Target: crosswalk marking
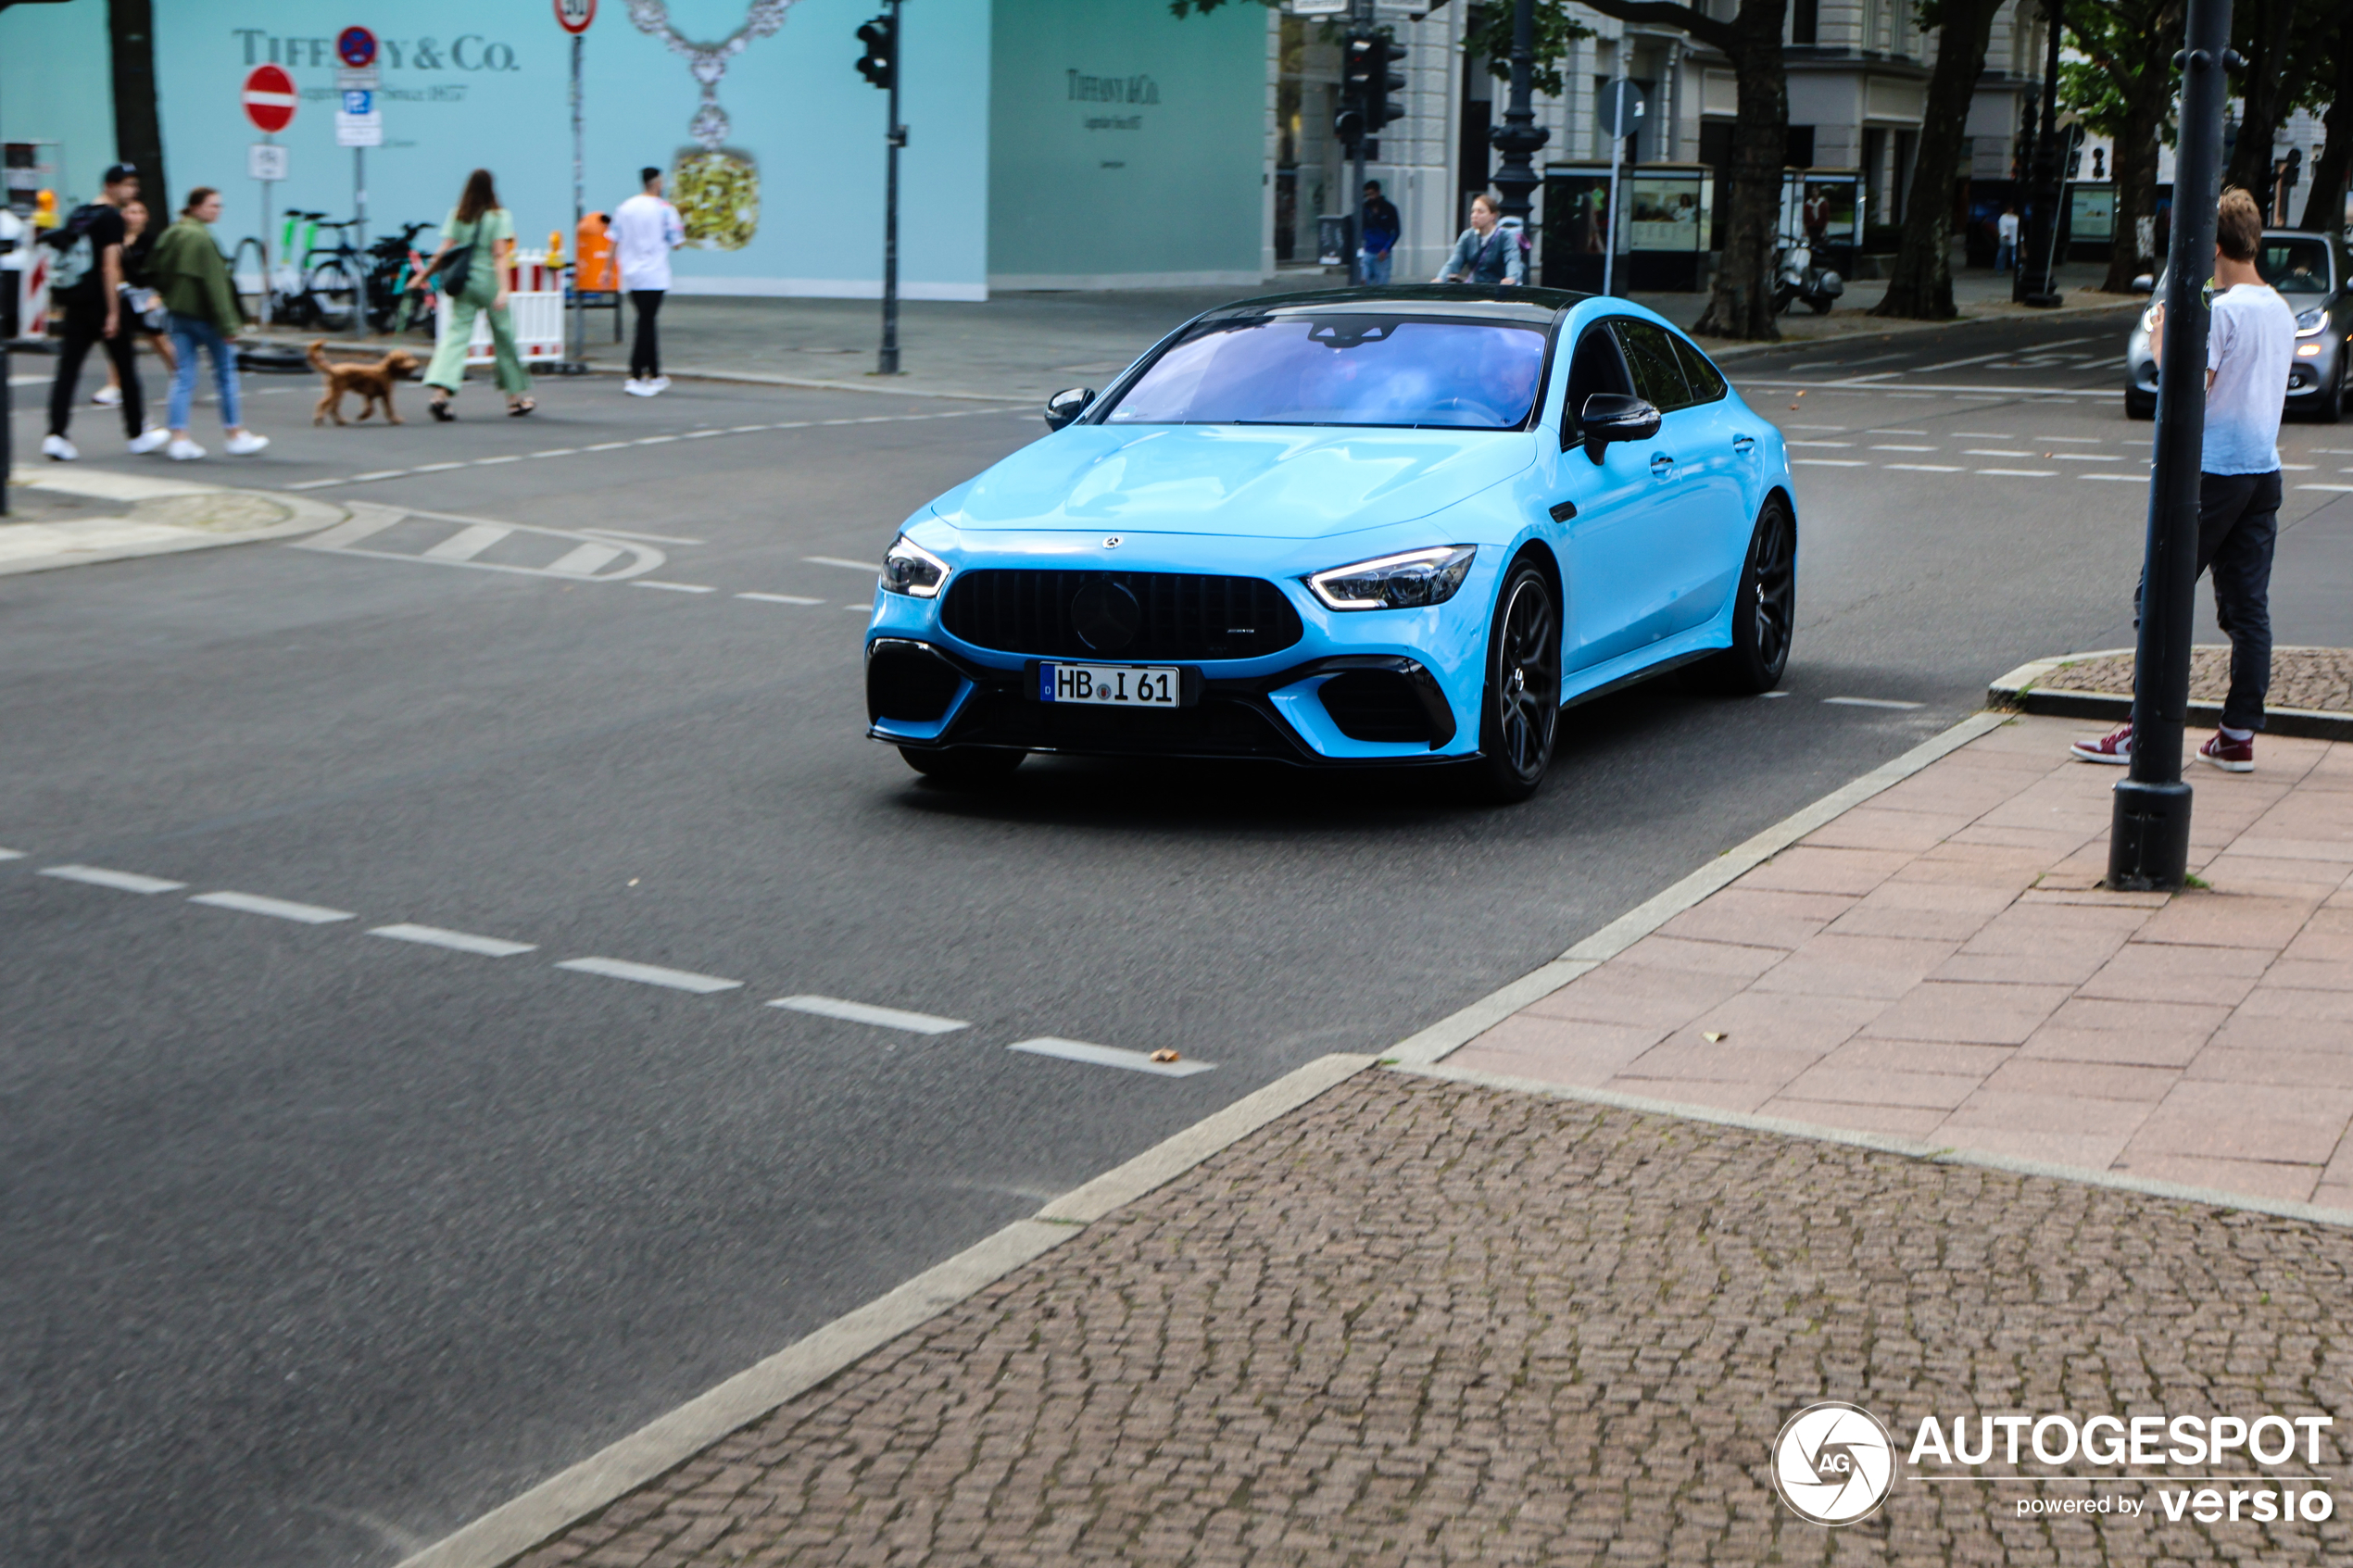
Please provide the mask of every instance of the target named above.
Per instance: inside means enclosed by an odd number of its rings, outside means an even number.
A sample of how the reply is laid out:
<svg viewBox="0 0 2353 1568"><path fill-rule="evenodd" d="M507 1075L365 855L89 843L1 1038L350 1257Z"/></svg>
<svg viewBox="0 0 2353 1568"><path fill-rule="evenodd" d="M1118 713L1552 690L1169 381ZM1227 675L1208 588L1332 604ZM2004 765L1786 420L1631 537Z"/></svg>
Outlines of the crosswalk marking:
<svg viewBox="0 0 2353 1568"><path fill-rule="evenodd" d="M424 558L452 561L468 561L512 533L512 528L498 525L480 524L467 527L422 552Z"/></svg>
<svg viewBox="0 0 2353 1568"><path fill-rule="evenodd" d="M594 544L585 544L575 547L550 564L547 570L551 572L571 575L589 575L623 555L624 551L615 546Z"/></svg>

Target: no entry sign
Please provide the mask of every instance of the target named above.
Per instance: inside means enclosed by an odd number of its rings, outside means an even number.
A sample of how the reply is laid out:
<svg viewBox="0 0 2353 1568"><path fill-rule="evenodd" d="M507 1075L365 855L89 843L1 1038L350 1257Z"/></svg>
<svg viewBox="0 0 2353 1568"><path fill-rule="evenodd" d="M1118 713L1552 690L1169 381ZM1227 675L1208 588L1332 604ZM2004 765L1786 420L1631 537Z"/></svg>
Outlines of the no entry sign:
<svg viewBox="0 0 2353 1568"><path fill-rule="evenodd" d="M266 134L283 131L295 116L297 100L293 81L281 67L267 64L255 68L245 79L242 93L243 108L252 124Z"/></svg>

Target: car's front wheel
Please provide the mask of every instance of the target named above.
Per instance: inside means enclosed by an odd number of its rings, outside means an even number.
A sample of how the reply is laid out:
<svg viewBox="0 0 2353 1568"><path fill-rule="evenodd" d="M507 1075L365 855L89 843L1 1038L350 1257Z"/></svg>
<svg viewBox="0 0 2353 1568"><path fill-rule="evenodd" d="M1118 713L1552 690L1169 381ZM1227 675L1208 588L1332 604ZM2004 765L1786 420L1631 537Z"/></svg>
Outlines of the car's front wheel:
<svg viewBox="0 0 2353 1568"><path fill-rule="evenodd" d="M1794 523L1784 502L1769 499L1758 518L1737 588L1731 621L1732 646L1709 661L1710 671L1727 692L1753 696L1775 689L1784 671L1793 636L1796 546Z"/></svg>
<svg viewBox="0 0 2353 1568"><path fill-rule="evenodd" d="M1500 803L1516 803L1530 797L1541 784L1553 753L1559 712L1561 617L1556 594L1548 576L1535 562L1523 557L1507 571L1492 614L1480 723L1481 756L1476 765L1481 796Z"/></svg>
<svg viewBox="0 0 2353 1568"><path fill-rule="evenodd" d="M2320 423L2337 424L2345 418L2347 386L2347 350L2340 345L2335 373L2330 388L2318 404L2315 416Z"/></svg>
<svg viewBox="0 0 2353 1568"><path fill-rule="evenodd" d="M1022 750L975 746L953 746L937 749L901 746L899 751L911 768L928 777L949 784L970 785L997 781L1012 774L1027 754Z"/></svg>

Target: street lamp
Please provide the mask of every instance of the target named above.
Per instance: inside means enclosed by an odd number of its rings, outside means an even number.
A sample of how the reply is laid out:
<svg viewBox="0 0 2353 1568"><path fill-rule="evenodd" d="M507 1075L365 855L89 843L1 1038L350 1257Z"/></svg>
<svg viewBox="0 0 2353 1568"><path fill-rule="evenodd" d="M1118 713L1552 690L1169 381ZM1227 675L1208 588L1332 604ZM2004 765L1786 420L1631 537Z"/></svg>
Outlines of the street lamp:
<svg viewBox="0 0 2353 1568"><path fill-rule="evenodd" d="M2187 714L2209 316L2204 296L2215 239L2232 0L2189 0L2182 67L2180 133L2158 402L2156 452L2147 517L2129 774L2115 787L2107 884L2117 891L2174 891L2186 880L2193 790L2182 778L2182 745Z"/></svg>
<svg viewBox="0 0 2353 1568"><path fill-rule="evenodd" d="M1531 166L1530 157L1549 141L1549 131L1536 125L1530 99L1534 41L1533 0L1515 0L1509 99L1503 129L1491 134L1490 143L1504 156L1491 177L1502 196L1502 214L1520 220L1522 236L1529 234L1529 222L1532 210L1531 194L1541 180Z"/></svg>
<svg viewBox="0 0 2353 1568"><path fill-rule="evenodd" d="M2063 303L2053 276L2060 194L2057 102L2061 31L2061 0L2045 0L2046 55L2038 133L2032 151L2030 220L2014 264L2014 301L2032 306L2052 307Z"/></svg>

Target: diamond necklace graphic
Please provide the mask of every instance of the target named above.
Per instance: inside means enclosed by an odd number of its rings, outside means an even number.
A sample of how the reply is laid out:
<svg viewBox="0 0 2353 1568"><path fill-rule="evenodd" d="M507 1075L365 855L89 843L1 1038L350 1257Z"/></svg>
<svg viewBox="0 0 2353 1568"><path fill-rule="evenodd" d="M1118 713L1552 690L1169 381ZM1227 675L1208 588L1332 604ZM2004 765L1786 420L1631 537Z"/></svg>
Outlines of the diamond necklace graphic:
<svg viewBox="0 0 2353 1568"><path fill-rule="evenodd" d="M643 32L661 38L670 50L687 58L690 72L701 87L701 101L689 125L689 134L706 150L716 151L728 136L731 123L717 100L717 87L730 57L743 51L752 40L775 32L782 25L794 0L751 0L745 23L724 40L711 44L696 43L682 36L670 23L664 0L626 0L632 22Z"/></svg>

